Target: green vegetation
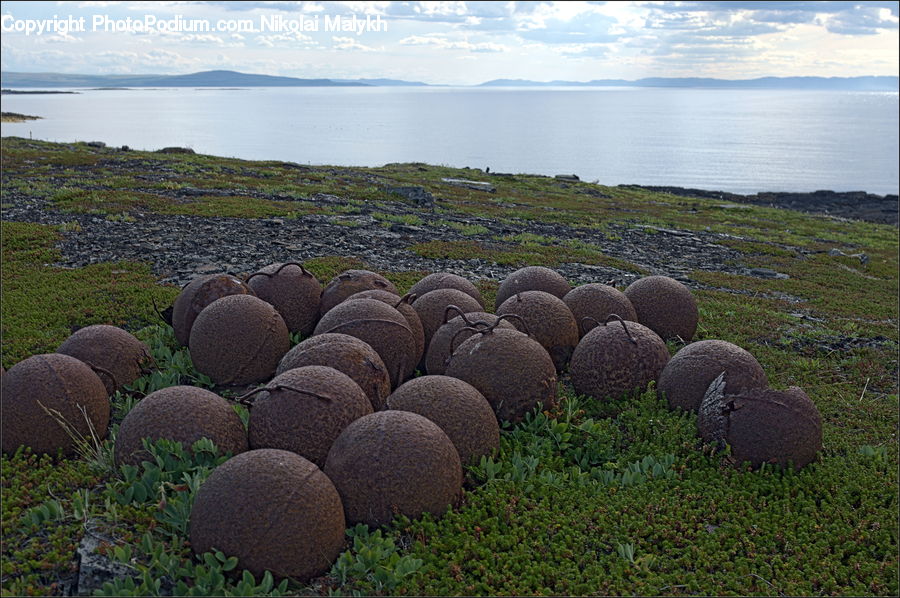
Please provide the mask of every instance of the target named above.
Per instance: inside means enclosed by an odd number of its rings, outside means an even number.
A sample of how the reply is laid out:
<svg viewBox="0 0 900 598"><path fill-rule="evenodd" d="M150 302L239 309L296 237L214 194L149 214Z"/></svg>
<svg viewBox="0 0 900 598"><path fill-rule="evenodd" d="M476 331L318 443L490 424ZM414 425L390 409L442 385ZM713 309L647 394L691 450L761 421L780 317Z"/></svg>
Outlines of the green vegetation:
<svg viewBox="0 0 900 598"><path fill-rule="evenodd" d="M41 117L27 115L19 113L9 112L2 112L0 115L0 122L9 123L16 123L27 122L27 121L40 119Z"/></svg>
<svg viewBox="0 0 900 598"><path fill-rule="evenodd" d="M208 442L197 446L192 456L179 445L161 442L148 449L158 458L142 468L114 469L107 460L118 423L141 396L174 383L210 386L152 309L169 305L179 290L157 284L147 264L98 264L73 270L56 266L60 234L78 234L77 222L58 227L2 222L2 363L5 368L32 354L53 351L74 327L103 322L124 326L147 342L161 367L114 397L110 437L82 460L33 455L26 450L2 457L2 595L58 595L75 580L77 546L85 536L102 538L99 551L133 571L103 588L105 595L152 595L165 592L195 595L637 594L650 595L898 595L898 542L898 232L896 228L764 208L724 211L709 202L632 189L576 183L564 188L544 176L495 177L496 195L444 185L440 178L473 178L473 172L418 164L392 164L378 169L309 167L273 162L258 163L185 154L157 154L3 139L3 194L26 193L72 212L96 210L123 219L139 209L175 214L230 210L233 218L255 218L307 213L343 214L396 200L381 191L380 181L423 186L435 195L442 213L474 214L517 222L535 221L603 230L608 223L722 231L744 240L727 240L747 267L771 268L790 277L772 280L701 270L692 271L700 312L698 339L718 338L738 344L757 356L775 388L800 385L816 403L824 420L824 448L818 460L800 472L736 467L698 442L695 415L670 411L652 389L635 397L598 401L575 396L563 378L560 404L503 430L499 454L467 469L463 500L442 518L400 519L383 529L349 528L346 549L327 575L306 586L243 575L228 554L192 555L184 533L193 493L220 457ZM471 240L417 243L412 249L423 256L551 266L570 261L634 270L634 265L604 255L600 246L576 239L522 233L499 239L453 227ZM344 269L368 267L356 257L324 256L303 263L324 283ZM404 292L426 272L382 272ZM492 305L498 281L474 280L488 305ZM867 261L827 254L833 247L869 256ZM341 196L347 204L313 201L316 192ZM416 226L453 226L414 213ZM186 188L212 190L220 193L177 195Z"/></svg>

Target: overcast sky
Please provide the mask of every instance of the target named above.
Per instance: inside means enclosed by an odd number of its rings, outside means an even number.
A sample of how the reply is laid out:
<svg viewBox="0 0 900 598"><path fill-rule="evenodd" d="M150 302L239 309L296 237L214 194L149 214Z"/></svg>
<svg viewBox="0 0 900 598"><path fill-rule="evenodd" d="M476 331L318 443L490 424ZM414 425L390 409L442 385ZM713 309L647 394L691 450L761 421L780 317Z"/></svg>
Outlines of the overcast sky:
<svg viewBox="0 0 900 598"><path fill-rule="evenodd" d="M497 78L521 78L541 81L690 76L742 79L763 76L823 76L898 75L898 1L889 2L435 2L3 2L2 70L107 74L142 73L180 74L215 69L312 78L361 78L384 77L447 84L474 84ZM180 31L94 31L96 18L109 26L125 27L128 18L145 23L148 18L183 24ZM64 19L85 17L85 31L25 33L24 28L44 19ZM345 21L354 15L362 21L370 16L372 32L327 31L339 15ZM271 25L302 22L318 31L273 30ZM209 23L210 31L186 31L192 19Z"/></svg>

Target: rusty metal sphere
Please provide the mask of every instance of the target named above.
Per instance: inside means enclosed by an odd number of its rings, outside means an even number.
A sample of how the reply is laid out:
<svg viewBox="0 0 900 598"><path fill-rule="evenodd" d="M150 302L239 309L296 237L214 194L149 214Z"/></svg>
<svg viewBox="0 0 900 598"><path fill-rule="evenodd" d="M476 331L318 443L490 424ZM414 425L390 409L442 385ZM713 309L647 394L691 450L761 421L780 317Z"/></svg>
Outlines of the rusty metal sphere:
<svg viewBox="0 0 900 598"><path fill-rule="evenodd" d="M143 375L145 370L152 362L149 348L130 333L116 326L99 324L81 328L67 338L57 349L57 353L69 355L98 368L97 372L106 387L108 394L112 395L123 386L131 383Z"/></svg>
<svg viewBox="0 0 900 598"><path fill-rule="evenodd" d="M351 269L343 272L332 278L323 290L320 306L320 315L323 315L352 295L363 290L377 289L386 290L399 296L399 292L393 283L380 274L367 270Z"/></svg>
<svg viewBox="0 0 900 598"><path fill-rule="evenodd" d="M611 286L598 283L589 283L574 288L564 296L563 300L570 309L578 324L581 337L614 314L628 321L637 321L637 315L630 301L624 293Z"/></svg>
<svg viewBox="0 0 900 598"><path fill-rule="evenodd" d="M561 299L570 291L571 287L567 280L554 270L541 266L527 266L510 273L499 286L495 300L495 308L499 308L508 298L520 292L535 290L545 291Z"/></svg>
<svg viewBox="0 0 900 598"><path fill-rule="evenodd" d="M476 286L469 280L461 276L446 272L437 272L426 276L412 286L409 290L410 293L421 296L431 291L443 288L454 288L463 292L469 295L477 301L484 309L484 302L480 292Z"/></svg>
<svg viewBox="0 0 900 598"><path fill-rule="evenodd" d="M254 291L245 283L233 275L223 274L202 275L194 279L183 289L174 302L172 309L172 325L176 338L181 345L187 346L189 342L191 329L197 317L203 309L216 300L225 296L239 294L255 295Z"/></svg>
<svg viewBox="0 0 900 598"><path fill-rule="evenodd" d="M634 307L638 322L654 331L664 340L678 338L689 343L695 334L699 318L699 312L696 300L690 290L683 284L669 277L663 276L648 276L639 279L630 284L624 292Z"/></svg>
<svg viewBox="0 0 900 598"><path fill-rule="evenodd" d="M248 277L246 282L254 291L258 297L274 306L284 320L290 332L308 336L313 330L319 318L319 309L322 287L314 275L298 264L290 263L276 263L267 266Z"/></svg>

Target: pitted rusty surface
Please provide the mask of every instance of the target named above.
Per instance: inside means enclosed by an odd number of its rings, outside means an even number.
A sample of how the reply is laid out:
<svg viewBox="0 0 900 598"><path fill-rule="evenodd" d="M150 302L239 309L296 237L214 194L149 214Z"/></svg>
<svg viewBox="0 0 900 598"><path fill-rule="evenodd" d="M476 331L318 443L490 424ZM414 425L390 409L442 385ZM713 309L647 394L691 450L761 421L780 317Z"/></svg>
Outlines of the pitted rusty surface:
<svg viewBox="0 0 900 598"><path fill-rule="evenodd" d="M366 395L374 411L381 410L391 390L390 379L387 368L378 353L365 341L350 335L333 333L327 333L309 337L294 347L283 357L276 371L276 375L280 375L293 368L315 365L328 366L346 374L357 383Z"/></svg>
<svg viewBox="0 0 900 598"><path fill-rule="evenodd" d="M408 381L392 393L386 402L389 409L413 412L423 416L435 423L446 433L456 448L463 465L477 464L482 456L495 456L499 448L500 437L499 427L494 411L483 395L471 385L459 379L441 375L426 375Z"/></svg>
<svg viewBox="0 0 900 598"><path fill-rule="evenodd" d="M462 470L459 455L451 440L439 426L421 415L405 411L386 410L365 416L348 425L331 447L324 470L334 483L342 499L348 524L364 523L375 526L387 524L399 513L414 519L426 512L439 517L459 498L462 487Z"/></svg>
<svg viewBox="0 0 900 598"><path fill-rule="evenodd" d="M188 345L193 324L202 310L216 300L225 296L237 294L255 295L254 291L239 279L227 274L199 275L185 287L173 303L172 324L177 340L184 346Z"/></svg>
<svg viewBox="0 0 900 598"><path fill-rule="evenodd" d="M527 266L513 272L508 275L500 285L496 295L495 304L496 309L509 298L519 292L533 290L539 290L547 292L561 299L572 289L569 282L557 271L541 266Z"/></svg>
<svg viewBox="0 0 900 598"><path fill-rule="evenodd" d="M289 331L307 336L312 332L319 318L320 301L323 289L318 280L301 266L277 263L266 266L248 278L247 284L259 298L273 305L285 321Z"/></svg>
<svg viewBox="0 0 900 598"><path fill-rule="evenodd" d="M497 315L515 314L524 320L528 332L548 351L558 372L562 372L567 365L573 352L579 341L578 327L574 316L562 299L543 291L525 291L516 294L505 301L496 311ZM514 319L513 326L517 325Z"/></svg>
<svg viewBox="0 0 900 598"><path fill-rule="evenodd" d="M633 306L628 298L622 292L615 288L601 283L588 283L574 288L562 298L571 311L579 327L579 333L581 337L614 314L627 321L637 321L637 315Z"/></svg>
<svg viewBox="0 0 900 598"><path fill-rule="evenodd" d="M666 345L658 335L648 328L635 322L615 321L596 327L586 334L574 351L570 364L571 380L576 392L598 398L618 398L633 391L645 389L650 382L657 380L670 357Z"/></svg>
<svg viewBox="0 0 900 598"><path fill-rule="evenodd" d="M322 316L353 294L364 290L379 289L388 291L399 296L399 293L394 284L379 274L366 270L355 270L351 269L343 272L334 277L323 289L320 305L320 315Z"/></svg>
<svg viewBox="0 0 900 598"><path fill-rule="evenodd" d="M88 420L100 440L106 438L110 415L110 405L105 386L97 374L81 361L68 355L54 353L36 355L19 362L0 377L0 425L3 452L11 454L21 445L30 446L35 453L56 454L60 448L67 457L75 454L74 441L54 417L43 409L54 411L80 435L91 438Z"/></svg>
<svg viewBox="0 0 900 598"><path fill-rule="evenodd" d="M272 449L245 451L216 468L197 492L190 516L190 544L197 556L213 549L238 557L238 569L247 569L258 578L269 569L277 579L288 577L304 582L327 572L343 547L346 527L341 500L333 484L325 474L310 461L288 451Z"/></svg>
<svg viewBox="0 0 900 598"><path fill-rule="evenodd" d="M500 421L518 422L535 407L550 408L556 403L557 383L556 370L548 353L537 341L518 331L498 327L488 332L476 332L463 342L456 345L445 372L446 375L464 380L481 392L491 405Z"/></svg>
<svg viewBox="0 0 900 598"><path fill-rule="evenodd" d="M194 442L204 437L212 440L221 453L229 452L235 455L246 451L248 447L247 434L241 420L228 401L208 390L191 386L173 386L156 391L146 396L126 415L119 428L115 444L115 457L117 465L128 464L137 466L150 456L142 447L142 438L160 439L164 438L179 442L188 450Z"/></svg>
<svg viewBox="0 0 900 598"><path fill-rule="evenodd" d="M429 346L435 333L443 324L446 311L449 305L454 305L465 313L484 311L482 307L475 298L456 288L439 288L419 296L413 303L413 307L418 314L423 326L425 346Z"/></svg>
<svg viewBox="0 0 900 598"><path fill-rule="evenodd" d="M465 278L456 274L445 272L437 272L428 275L421 279L410 288L409 292L419 297L431 291L443 288L454 288L463 292L474 298L484 309L484 302L480 292L472 282Z"/></svg>
<svg viewBox="0 0 900 598"><path fill-rule="evenodd" d="M110 396L122 386L130 383L146 373L146 369L150 367L152 360L149 347L126 331L116 326L98 324L79 329L65 340L56 351L59 353L69 355L89 364L100 367L103 371L97 372L104 384Z"/></svg>
<svg viewBox="0 0 900 598"><path fill-rule="evenodd" d="M722 372L726 372L726 386L723 393L730 395L736 394L746 389L768 387L768 379L763 369L754 356L742 348L726 341L712 339L699 341L686 345L675 354L660 374L657 388L660 395L666 398L670 407L677 407L696 412L711 382Z"/></svg>
<svg viewBox="0 0 900 598"><path fill-rule="evenodd" d="M350 296L346 301L366 298L379 300L397 309L406 320L415 340L415 359L417 364L423 358L426 346L424 329L420 317L411 304L414 295L410 294L405 295L401 298L389 291L380 289L372 289L358 292Z"/></svg>
<svg viewBox="0 0 900 598"><path fill-rule="evenodd" d="M249 426L249 441L251 449L270 448L288 450L307 458L319 467L324 467L326 457L332 444L345 427L355 420L374 411L363 390L347 375L331 367L312 365L288 370L274 378L266 387L274 389L259 394L252 404Z"/></svg>
<svg viewBox="0 0 900 598"><path fill-rule="evenodd" d="M677 338L689 343L697 329L699 314L696 299L688 288L676 280L663 276L649 276L637 280L627 287L624 293L633 305L639 322L652 330L665 340Z"/></svg>
<svg viewBox="0 0 900 598"><path fill-rule="evenodd" d="M445 372L451 353L451 342L458 346L473 334L473 331L462 331L467 327L486 327L497 323L498 315L480 311L467 313L454 317L440 327L433 336L426 353L426 370L429 375L441 375ZM507 320L502 320L498 327L515 330L515 327ZM457 313L451 310L450 314Z"/></svg>

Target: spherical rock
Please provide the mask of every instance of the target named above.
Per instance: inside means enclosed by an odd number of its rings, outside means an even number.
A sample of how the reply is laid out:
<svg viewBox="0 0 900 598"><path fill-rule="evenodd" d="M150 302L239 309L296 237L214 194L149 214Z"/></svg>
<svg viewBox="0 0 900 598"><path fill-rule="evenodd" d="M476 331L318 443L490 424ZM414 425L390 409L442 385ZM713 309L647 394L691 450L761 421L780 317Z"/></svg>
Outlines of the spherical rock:
<svg viewBox="0 0 900 598"><path fill-rule="evenodd" d="M137 466L151 457L143 448L142 439L149 438L153 441L166 439L182 443L184 448L190 450L193 443L202 438L210 438L222 454L229 452L233 455L246 451L248 447L247 434L240 418L228 402L217 394L205 389L189 386L174 386L151 392L132 408L121 423L115 441L115 458L117 465L128 464Z"/></svg>
<svg viewBox="0 0 900 598"><path fill-rule="evenodd" d="M106 437L110 414L110 405L105 385L89 366L74 357L60 354L43 354L30 357L16 364L0 377L0 425L3 453L12 454L22 445L30 447L36 453L56 454L60 450L67 456L75 455L75 443L59 422L43 409L54 411L82 437L91 438L91 428L100 440Z"/></svg>
<svg viewBox="0 0 900 598"><path fill-rule="evenodd" d="M289 577L304 582L327 572L344 546L345 522L341 500L331 480L311 462L292 452L274 449L259 449L245 452L232 458L216 468L198 490L190 513L190 544L196 555L215 550L238 558L237 569L246 569L259 578L267 569L277 578Z"/></svg>
<svg viewBox="0 0 900 598"><path fill-rule="evenodd" d="M172 325L176 338L181 345L187 346L189 342L191 329L197 317L203 309L219 298L231 295L240 294L255 295L254 290L241 280L229 274L201 275L196 278L183 289L173 304L172 319Z"/></svg>
<svg viewBox="0 0 900 598"><path fill-rule="evenodd" d="M397 310L381 301L374 299L358 299L339 304L327 312L317 324L314 335L326 333L339 333L351 335L366 342L379 354L388 370L393 389L412 374L416 367L415 355L416 347L414 334L410 329L407 320Z"/></svg>
<svg viewBox="0 0 900 598"><path fill-rule="evenodd" d="M425 350L425 339L423 326L416 310L412 307L411 302L414 296L409 293L401 298L391 292L379 289L357 292L344 301L366 298L376 299L385 303L398 310L406 319L415 341L416 351L416 361L422 360Z"/></svg>
<svg viewBox="0 0 900 598"><path fill-rule="evenodd" d="M782 391L765 388L748 389L733 395L728 395L723 392L727 375L712 382L699 409L698 426L704 441L717 443L721 448L727 443L731 448L731 460L736 466L748 461L755 468L767 463L784 467L791 463L795 469L799 469L812 462L822 447L822 423L821 416L814 402L799 387L791 387Z"/></svg>
<svg viewBox="0 0 900 598"><path fill-rule="evenodd" d="M468 294L478 302L482 309L484 308L484 302L480 292L472 282L461 276L446 272L437 272L426 276L416 283L410 288L409 292L417 296L421 296L431 291L443 288L454 288Z"/></svg>
<svg viewBox="0 0 900 598"><path fill-rule="evenodd" d="M606 322L609 317L614 314L627 321L637 321L637 314L629 299L622 292L611 286L598 283L589 283L574 288L562 298L570 309L578 324L581 337L598 325Z"/></svg>
<svg viewBox="0 0 900 598"><path fill-rule="evenodd" d="M460 458L452 442L437 424L416 413L388 410L364 416L347 426L331 447L324 470L335 486L342 499L347 524L364 523L373 526L388 524L397 514L415 518L426 512L440 517L457 499L462 489L462 472Z"/></svg>
<svg viewBox="0 0 900 598"><path fill-rule="evenodd" d="M631 302L637 315L637 321L655 332L665 340L676 338L689 342L695 334L699 318L699 313L696 300L690 290L680 282L665 276L647 276L637 280L627 287L624 293Z"/></svg>
<svg viewBox="0 0 900 598"><path fill-rule="evenodd" d="M320 314L323 315L352 295L363 290L378 289L385 290L400 296L396 286L381 275L371 271L351 269L338 274L327 284L322 293L320 307Z"/></svg>
<svg viewBox="0 0 900 598"><path fill-rule="evenodd" d="M722 340L702 340L687 345L678 351L667 364L659 376L657 390L661 397L665 397L672 408L678 407L696 412L710 383L722 372L727 372L725 394L736 394L746 389L759 388L766 388L768 384L767 376L755 357L741 347Z"/></svg>
<svg viewBox="0 0 900 598"><path fill-rule="evenodd" d="M496 311L497 316L514 315L523 320L525 325L520 331L528 333L544 347L550 355L558 372L562 371L568 363L572 353L579 341L578 325L570 309L560 298L543 291L523 291L514 295L505 301ZM517 318L511 318L511 323L516 327L522 326Z"/></svg>
<svg viewBox="0 0 900 598"><path fill-rule="evenodd" d="M391 409L417 413L436 423L448 436L456 448L463 465L477 464L482 456L494 456L499 449L499 426L492 408L483 395L468 383L453 377L428 375L415 378L403 384L388 397L387 406Z"/></svg>
<svg viewBox="0 0 900 598"><path fill-rule="evenodd" d="M413 303L413 307L418 314L423 326L426 347L430 346L431 341L438 328L444 324L447 308L453 305L464 313L483 311L483 307L473 298L462 291L452 288L441 288L424 294L416 299Z"/></svg>
<svg viewBox="0 0 900 598"><path fill-rule="evenodd" d="M319 308L322 286L315 277L301 266L289 263L285 264L277 263L266 266L249 277L246 282L260 298L274 306L285 322L290 332L307 336L312 332L319 317Z"/></svg>
<svg viewBox="0 0 900 598"><path fill-rule="evenodd" d="M280 362L276 371L277 376L291 369L311 365L329 366L347 375L357 383L367 396L373 410L383 409L387 397L391 391L390 377L387 368L378 353L367 343L353 336L336 333L325 333L306 339L291 349Z"/></svg>
<svg viewBox="0 0 900 598"><path fill-rule="evenodd" d="M508 275L500 285L495 298L495 308L497 308L510 297L520 292L535 290L545 291L561 299L570 291L571 287L567 280L554 270L541 266L527 266L515 271Z"/></svg>
<svg viewBox="0 0 900 598"><path fill-rule="evenodd" d="M254 296L246 295L230 295L215 301L199 314L191 331L189 346L191 358L196 369L211 378L217 385L240 385L261 382L272 376L279 362L291 346L289 333L284 321L272 305Z"/></svg>
<svg viewBox="0 0 900 598"><path fill-rule="evenodd" d="M348 376L331 367L314 365L291 369L274 378L256 398L250 411L249 432L250 448L274 448L292 451L310 460L319 467L323 467L331 445L347 425L359 418L373 412L371 404L362 389Z"/></svg>
<svg viewBox="0 0 900 598"><path fill-rule="evenodd" d="M648 328L635 322L615 321L594 328L584 336L574 351L570 364L571 380L576 393L600 399L611 398L616 399L631 392L644 390L650 382L656 381L670 358L666 345L658 335Z"/></svg>
<svg viewBox="0 0 900 598"><path fill-rule="evenodd" d="M57 349L57 353L69 355L99 368L96 372L104 383L108 394L112 395L123 386L129 384L141 376L144 369L152 362L149 347L126 331L115 326L101 324L88 326L80 329L68 337Z"/></svg>
<svg viewBox="0 0 900 598"><path fill-rule="evenodd" d="M498 328L476 332L456 347L446 368L445 375L461 379L476 388L490 403L498 419L515 423L521 421L527 413L536 407L549 408L556 403L557 383L556 369L547 351L535 340L520 331Z"/></svg>
<svg viewBox="0 0 900 598"><path fill-rule="evenodd" d="M496 323L498 319L497 315L484 312L469 312L469 313L457 315L441 326L434 334L426 352L426 370L429 375L444 375L451 353L451 341L456 348L471 335L473 331L461 331L467 327L486 328ZM515 330L515 327L507 320L502 320L497 327ZM445 314L451 316L459 311L450 310Z"/></svg>

